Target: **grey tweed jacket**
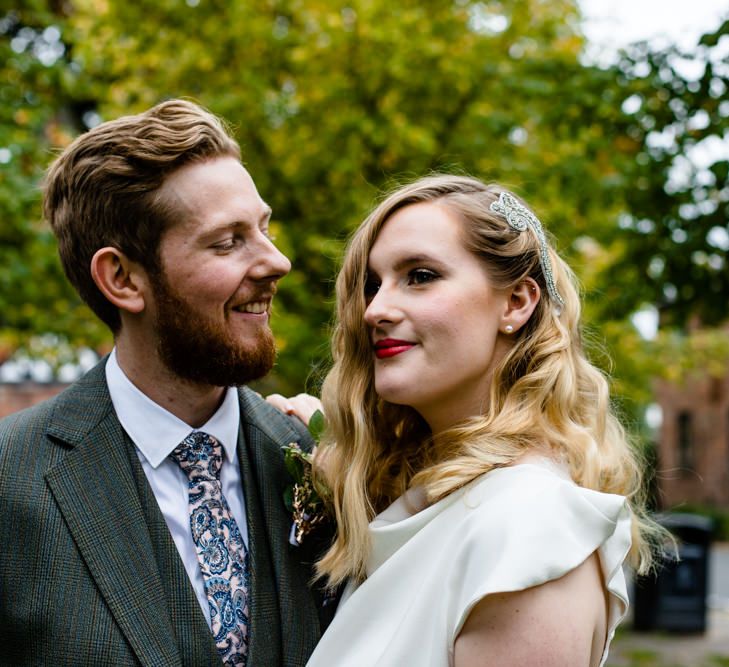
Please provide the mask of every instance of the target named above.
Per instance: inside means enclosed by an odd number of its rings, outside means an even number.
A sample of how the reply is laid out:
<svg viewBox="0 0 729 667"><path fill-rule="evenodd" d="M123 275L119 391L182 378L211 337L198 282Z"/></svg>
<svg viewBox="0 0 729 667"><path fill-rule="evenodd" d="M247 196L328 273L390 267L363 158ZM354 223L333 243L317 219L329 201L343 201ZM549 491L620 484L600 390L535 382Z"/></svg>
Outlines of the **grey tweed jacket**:
<svg viewBox="0 0 729 667"><path fill-rule="evenodd" d="M0 664L49 665L194 667L220 664L212 639L170 535L137 460L132 445L115 416L101 363L75 384L51 400L0 421ZM291 519L282 502L283 488L289 483L279 447L295 440L307 447L312 444L301 424L280 414L247 388L240 389L241 425L238 447L246 503L252 576L250 667L300 666L305 663L333 612L333 603L323 609L320 592L309 587L315 552L287 544Z"/></svg>

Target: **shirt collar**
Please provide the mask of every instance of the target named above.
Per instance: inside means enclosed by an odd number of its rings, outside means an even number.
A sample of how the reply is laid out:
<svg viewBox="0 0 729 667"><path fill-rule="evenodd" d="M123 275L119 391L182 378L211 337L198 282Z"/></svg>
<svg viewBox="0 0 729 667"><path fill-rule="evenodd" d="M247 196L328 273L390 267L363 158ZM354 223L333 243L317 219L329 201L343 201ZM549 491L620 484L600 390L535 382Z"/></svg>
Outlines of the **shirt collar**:
<svg viewBox="0 0 729 667"><path fill-rule="evenodd" d="M153 468L157 468L169 455L182 440L193 431L203 431L213 436L220 441L229 461L235 460L240 424L240 407L237 390L233 387L228 388L221 406L205 424L199 428L195 429L152 400L132 383L120 367L114 349L109 356L105 368L106 378L113 406L122 426L140 451Z"/></svg>

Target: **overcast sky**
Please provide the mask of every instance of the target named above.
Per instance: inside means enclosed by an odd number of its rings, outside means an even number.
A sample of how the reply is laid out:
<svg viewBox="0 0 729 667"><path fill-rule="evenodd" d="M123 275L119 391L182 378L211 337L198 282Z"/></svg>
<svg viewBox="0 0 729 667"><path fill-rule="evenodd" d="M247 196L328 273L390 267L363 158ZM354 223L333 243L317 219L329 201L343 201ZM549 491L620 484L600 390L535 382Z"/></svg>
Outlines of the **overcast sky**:
<svg viewBox="0 0 729 667"><path fill-rule="evenodd" d="M725 18L729 17L729 2L725 0L579 0L585 19L583 29L588 39L596 45L612 51L629 43L645 39L669 41L687 48L695 44L700 36L706 32L717 28Z"/></svg>

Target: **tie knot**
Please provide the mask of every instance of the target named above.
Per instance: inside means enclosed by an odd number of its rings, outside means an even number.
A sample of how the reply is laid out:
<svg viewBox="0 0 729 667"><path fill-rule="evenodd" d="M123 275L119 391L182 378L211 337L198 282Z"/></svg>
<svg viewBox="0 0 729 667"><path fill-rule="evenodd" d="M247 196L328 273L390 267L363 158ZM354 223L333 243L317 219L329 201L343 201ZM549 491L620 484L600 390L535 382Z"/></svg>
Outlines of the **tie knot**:
<svg viewBox="0 0 729 667"><path fill-rule="evenodd" d="M198 476L203 476L218 480L222 463L222 445L216 438L202 431L193 431L174 449L170 456L177 462L185 473L190 477L194 473Z"/></svg>

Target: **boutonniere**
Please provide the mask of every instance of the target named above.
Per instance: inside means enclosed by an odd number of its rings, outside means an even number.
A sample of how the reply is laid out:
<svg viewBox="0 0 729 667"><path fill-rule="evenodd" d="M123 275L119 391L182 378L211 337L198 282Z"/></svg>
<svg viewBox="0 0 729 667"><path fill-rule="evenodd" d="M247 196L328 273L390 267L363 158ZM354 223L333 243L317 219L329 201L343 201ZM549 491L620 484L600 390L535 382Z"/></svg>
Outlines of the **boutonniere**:
<svg viewBox="0 0 729 667"><path fill-rule="evenodd" d="M329 491L319 483L315 483L312 475L313 457L311 453L303 451L297 442L293 442L283 446L285 465L294 482L284 490L284 502L287 508L292 514L293 520L288 541L295 546L301 545L305 537L328 520L325 501ZM318 444L325 427L324 414L318 410L309 419L308 429L314 440Z"/></svg>

